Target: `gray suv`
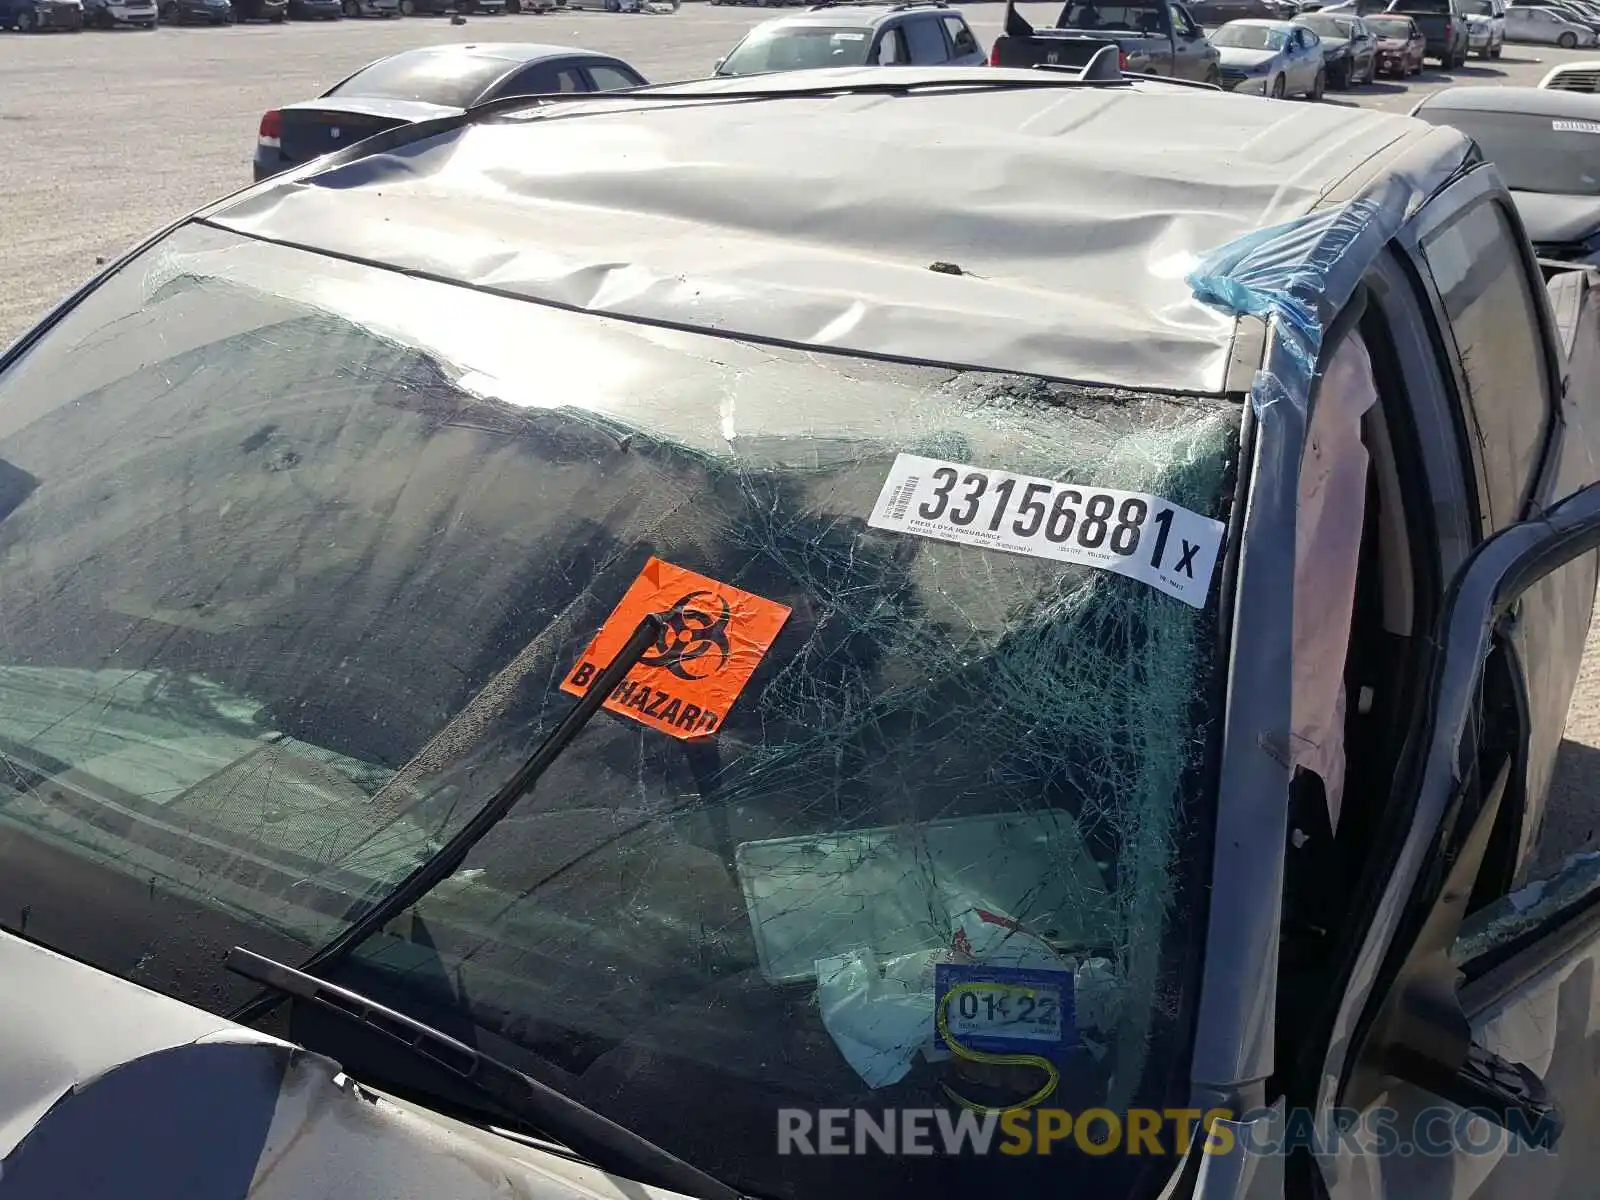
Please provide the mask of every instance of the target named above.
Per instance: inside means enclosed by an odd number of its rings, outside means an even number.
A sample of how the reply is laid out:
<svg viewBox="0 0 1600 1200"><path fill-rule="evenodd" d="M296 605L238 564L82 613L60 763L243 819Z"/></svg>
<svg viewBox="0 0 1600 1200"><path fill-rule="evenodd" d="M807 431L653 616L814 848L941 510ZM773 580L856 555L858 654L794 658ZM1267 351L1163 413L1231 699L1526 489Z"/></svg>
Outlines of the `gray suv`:
<svg viewBox="0 0 1600 1200"><path fill-rule="evenodd" d="M747 75L801 69L874 65L894 66L985 65L985 51L961 14L938 0L914 0L898 4L829 2L809 6L804 12L777 18L753 28L739 44L715 65L716 76Z"/></svg>

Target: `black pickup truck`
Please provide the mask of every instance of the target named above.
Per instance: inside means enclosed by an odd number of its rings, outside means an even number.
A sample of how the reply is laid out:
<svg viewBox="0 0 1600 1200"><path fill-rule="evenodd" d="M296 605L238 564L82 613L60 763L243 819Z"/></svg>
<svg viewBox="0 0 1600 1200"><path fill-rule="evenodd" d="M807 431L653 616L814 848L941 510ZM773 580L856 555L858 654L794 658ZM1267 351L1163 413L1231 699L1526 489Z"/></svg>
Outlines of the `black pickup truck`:
<svg viewBox="0 0 1600 1200"><path fill-rule="evenodd" d="M990 63L997 66L1085 66L1107 45L1117 46L1124 72L1183 78L1215 84L1220 80L1219 54L1183 6L1160 0L1132 0L1110 4L1095 0L1067 0L1053 28L1036 29L1016 11L1014 0L1008 0L1003 31L993 44Z"/></svg>

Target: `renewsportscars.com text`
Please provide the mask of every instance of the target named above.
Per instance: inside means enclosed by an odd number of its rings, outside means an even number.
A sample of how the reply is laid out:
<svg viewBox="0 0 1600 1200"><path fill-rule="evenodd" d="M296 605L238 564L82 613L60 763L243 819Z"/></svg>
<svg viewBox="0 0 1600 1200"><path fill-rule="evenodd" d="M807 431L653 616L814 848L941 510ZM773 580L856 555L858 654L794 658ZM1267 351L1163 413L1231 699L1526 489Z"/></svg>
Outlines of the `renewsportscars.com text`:
<svg viewBox="0 0 1600 1200"><path fill-rule="evenodd" d="M1278 1156L1299 1152L1326 1155L1449 1157L1454 1155L1551 1154L1548 1150L1530 1148L1539 1143L1537 1128L1519 1129L1518 1113L1511 1113L1507 1129L1475 1111L1440 1105L1403 1115L1391 1109L1334 1109L1319 1116L1299 1109L1285 1116L1266 1109L1239 1114L1227 1109L1134 1109L1122 1114L1101 1107L1075 1113L1061 1109L1012 1110L1001 1114L928 1108L870 1112L850 1109L778 1110L777 1147L779 1155L876 1155L953 1156L1079 1153L1092 1155L1183 1156L1200 1137L1206 1154Z"/></svg>

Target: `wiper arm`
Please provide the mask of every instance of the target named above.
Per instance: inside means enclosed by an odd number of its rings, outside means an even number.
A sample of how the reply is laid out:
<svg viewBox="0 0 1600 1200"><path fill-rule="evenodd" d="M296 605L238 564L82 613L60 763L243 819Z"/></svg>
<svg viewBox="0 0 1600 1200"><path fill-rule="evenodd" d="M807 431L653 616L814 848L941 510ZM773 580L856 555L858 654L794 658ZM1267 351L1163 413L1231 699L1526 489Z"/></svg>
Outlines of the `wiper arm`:
<svg viewBox="0 0 1600 1200"><path fill-rule="evenodd" d="M343 962L364 942L458 870L470 850L489 833L532 788L601 707L630 670L657 641L665 625L661 616L647 613L625 643L567 715L516 772L447 843L404 878L355 921L309 957L299 969L306 973ZM229 1019L248 1025L276 1007L283 997L282 989L274 989L242 1005Z"/></svg>
<svg viewBox="0 0 1600 1200"><path fill-rule="evenodd" d="M336 986L242 948L234 948L226 963L228 969L284 996L292 997L342 1016L410 1050L417 1057L475 1089L518 1118L529 1123L600 1168L643 1182L707 1200L743 1200L741 1193L585 1105L427 1025L343 987Z"/></svg>

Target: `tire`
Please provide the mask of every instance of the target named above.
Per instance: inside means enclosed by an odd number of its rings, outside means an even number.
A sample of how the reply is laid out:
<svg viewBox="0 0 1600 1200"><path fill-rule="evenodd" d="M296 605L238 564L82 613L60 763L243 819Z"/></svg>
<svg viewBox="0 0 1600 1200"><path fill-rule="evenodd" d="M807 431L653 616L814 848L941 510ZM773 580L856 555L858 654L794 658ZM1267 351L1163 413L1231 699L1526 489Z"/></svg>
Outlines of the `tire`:
<svg viewBox="0 0 1600 1200"><path fill-rule="evenodd" d="M1270 97L1276 99L1284 99L1286 95L1286 83L1284 77L1280 75L1272 82L1270 89Z"/></svg>
<svg viewBox="0 0 1600 1200"><path fill-rule="evenodd" d="M1326 71L1319 70L1315 78L1312 89L1307 95L1307 99L1313 102L1321 102L1325 96L1327 85Z"/></svg>
<svg viewBox="0 0 1600 1200"><path fill-rule="evenodd" d="M1577 45L1577 36L1569 30L1562 33L1558 39L1558 45L1562 48L1568 50L1575 49Z"/></svg>
<svg viewBox="0 0 1600 1200"><path fill-rule="evenodd" d="M1220 87L1220 73L1216 67L1210 67L1208 70L1204 80L1205 83L1211 86Z"/></svg>
<svg viewBox="0 0 1600 1200"><path fill-rule="evenodd" d="M1490 53L1491 59L1497 60L1501 58L1503 53L1503 43L1494 46Z"/></svg>

